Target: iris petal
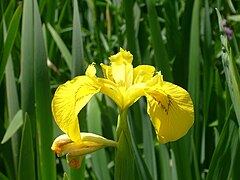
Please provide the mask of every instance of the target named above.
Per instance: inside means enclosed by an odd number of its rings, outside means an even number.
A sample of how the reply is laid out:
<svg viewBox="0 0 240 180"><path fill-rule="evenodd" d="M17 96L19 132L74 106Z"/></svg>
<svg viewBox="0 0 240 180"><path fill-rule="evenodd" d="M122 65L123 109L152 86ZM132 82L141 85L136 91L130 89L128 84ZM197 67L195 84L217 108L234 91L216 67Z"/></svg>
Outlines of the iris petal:
<svg viewBox="0 0 240 180"><path fill-rule="evenodd" d="M153 66L147 65L141 65L137 66L135 69L134 67L133 74L133 84L142 83L144 83L151 79L154 73L155 69Z"/></svg>
<svg viewBox="0 0 240 180"><path fill-rule="evenodd" d="M192 125L194 121L194 113L192 101L187 91L180 87L171 83L167 82L163 82L161 87L155 88L151 88L147 90L146 94L148 106L147 108L148 114L149 114L157 135L159 143L164 143L177 140L186 134Z"/></svg>
<svg viewBox="0 0 240 180"><path fill-rule="evenodd" d="M109 66L106 65L102 63L100 64L102 69L102 70L104 77L104 78L108 79L112 81L114 81L113 78L112 72L112 68L113 67Z"/></svg>
<svg viewBox="0 0 240 180"><path fill-rule="evenodd" d="M64 84L59 86L55 93L55 94L52 101L52 109L53 115L57 124L62 131L69 135L70 138L74 141L78 141L81 139L80 136L80 130L78 120L78 114L81 109L85 106L90 99L95 93L99 92L100 88L90 77L86 76L79 76L69 81L68 81Z"/></svg>
<svg viewBox="0 0 240 180"><path fill-rule="evenodd" d="M113 78L115 82L121 90L122 92L132 85L133 77L133 68L132 63L133 57L131 53L122 49L120 49L120 52L110 57L109 58L111 62L112 72Z"/></svg>
<svg viewBox="0 0 240 180"><path fill-rule="evenodd" d="M102 78L98 78L98 83L102 85L101 86L100 92L106 95L112 99L118 106L118 107L122 108L123 106L123 97L119 89L115 83L107 79Z"/></svg>
<svg viewBox="0 0 240 180"><path fill-rule="evenodd" d="M131 87L127 89L126 94L124 101L124 107L127 108L131 106L133 104L141 97L145 95L145 90L146 84L144 83L137 83L139 84L135 84L131 86Z"/></svg>

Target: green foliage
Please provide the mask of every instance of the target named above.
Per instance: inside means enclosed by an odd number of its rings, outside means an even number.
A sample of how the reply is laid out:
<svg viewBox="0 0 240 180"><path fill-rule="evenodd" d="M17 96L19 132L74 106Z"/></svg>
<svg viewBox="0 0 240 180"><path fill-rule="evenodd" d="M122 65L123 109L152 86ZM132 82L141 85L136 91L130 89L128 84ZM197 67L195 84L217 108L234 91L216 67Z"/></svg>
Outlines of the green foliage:
<svg viewBox="0 0 240 180"><path fill-rule="evenodd" d="M0 93L1 98L0 111L0 179L113 179L116 166L125 169L126 174L117 175L119 179L127 177L131 179L159 179L163 180L176 179L239 179L240 175L239 169L240 107L240 49L240 6L237 1L203 0L188 0L164 1L144 0L117 1L107 0L103 1L85 0L80 1L38 0L12 1L2 0L0 4ZM121 138L121 143L129 143L133 147L120 149L127 154L120 164L115 164L115 151L110 147L86 156L80 169L72 169L68 167L65 157L57 158L51 150L51 144L56 136L62 133L55 124L51 114L51 99L54 92L59 85L75 76L84 74L88 64L95 62L99 71L101 62L108 63L107 58L118 51L120 47L130 50L134 56L134 66L141 64L150 64L155 66L157 70L161 70L165 80L172 81L188 90L193 100L195 109L195 124L185 137L176 142L158 145L155 134L146 111L146 104L145 99L141 99L128 111L128 125L131 139ZM117 113L116 106L108 97L96 95L79 115L82 130L95 133L110 139L116 139ZM215 6L219 11L215 12Z"/></svg>

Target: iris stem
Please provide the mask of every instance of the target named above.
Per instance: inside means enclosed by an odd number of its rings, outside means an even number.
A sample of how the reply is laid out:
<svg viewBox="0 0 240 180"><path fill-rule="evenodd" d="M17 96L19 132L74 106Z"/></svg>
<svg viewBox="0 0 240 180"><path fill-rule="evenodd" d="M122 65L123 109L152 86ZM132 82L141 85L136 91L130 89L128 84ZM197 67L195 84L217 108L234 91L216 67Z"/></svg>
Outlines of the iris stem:
<svg viewBox="0 0 240 180"><path fill-rule="evenodd" d="M118 147L116 150L115 169L115 177L114 179L118 180L133 179L131 178L135 177L135 168L133 151L131 142L131 138L128 124L127 117L127 110L124 110L120 111L118 118L117 135Z"/></svg>

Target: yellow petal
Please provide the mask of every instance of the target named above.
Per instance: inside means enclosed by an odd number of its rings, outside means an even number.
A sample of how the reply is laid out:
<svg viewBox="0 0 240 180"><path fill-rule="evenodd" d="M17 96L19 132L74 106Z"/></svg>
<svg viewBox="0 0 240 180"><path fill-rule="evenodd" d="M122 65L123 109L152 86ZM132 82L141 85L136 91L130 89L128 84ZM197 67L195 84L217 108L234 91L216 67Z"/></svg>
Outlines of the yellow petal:
<svg viewBox="0 0 240 180"><path fill-rule="evenodd" d="M133 77L133 68L132 63L133 57L131 53L127 51L126 51L121 48L119 53L110 57L109 58L111 62L112 72L113 78L115 82L122 91L127 90L125 89L129 87L132 85Z"/></svg>
<svg viewBox="0 0 240 180"><path fill-rule="evenodd" d="M109 66L106 65L102 63L100 64L102 69L102 70L104 77L104 78L108 79L112 81L114 81L113 78L112 72L112 68L113 67Z"/></svg>
<svg viewBox="0 0 240 180"><path fill-rule="evenodd" d="M115 83L107 79L102 78L98 78L98 83L102 85L101 86L100 92L106 95L112 99L118 106L120 108L124 107L123 106L123 97L119 89Z"/></svg>
<svg viewBox="0 0 240 180"><path fill-rule="evenodd" d="M139 84L135 84L131 86L127 89L126 94L124 98L124 108L128 108L129 107L133 104L141 97L145 95L145 91L146 83L137 83Z"/></svg>
<svg viewBox="0 0 240 180"><path fill-rule="evenodd" d="M93 64L89 65L87 69L85 74L91 78L95 77L96 73L96 68L94 67L95 63L91 63Z"/></svg>
<svg viewBox="0 0 240 180"><path fill-rule="evenodd" d="M70 167L77 168L81 167L81 162L85 155L89 153L91 153L105 147L117 147L117 142L110 140L98 135L91 133L81 133L81 141L79 141L75 142L70 139L67 134L64 134L57 137L54 141L51 148L55 153L59 156L67 155L67 161Z"/></svg>
<svg viewBox="0 0 240 180"><path fill-rule="evenodd" d="M134 82L133 81L134 84L146 82L151 79L155 71L155 68L153 66L147 65L141 65L137 66L135 69L134 67L133 74L133 80Z"/></svg>
<svg viewBox="0 0 240 180"><path fill-rule="evenodd" d="M90 99L95 93L99 92L100 88L90 77L86 76L79 76L69 81L68 81L64 84L59 86L54 95L52 102L52 110L54 118L57 124L62 131L69 135L69 136L73 141L77 141L80 140L80 132L78 120L78 114L81 109L85 106Z"/></svg>
<svg viewBox="0 0 240 180"><path fill-rule="evenodd" d="M146 82L147 84L147 86L151 87L158 86L162 86L162 85L164 81L163 82L163 77L161 73L162 72L158 72L157 75L156 75L150 79L150 80Z"/></svg>
<svg viewBox="0 0 240 180"><path fill-rule="evenodd" d="M159 143L164 143L177 140L185 135L191 127L194 121L194 111L192 101L187 91L180 87L171 83L167 82L162 82L162 86L149 88L146 93L147 101L148 105L147 110L149 114L157 135Z"/></svg>

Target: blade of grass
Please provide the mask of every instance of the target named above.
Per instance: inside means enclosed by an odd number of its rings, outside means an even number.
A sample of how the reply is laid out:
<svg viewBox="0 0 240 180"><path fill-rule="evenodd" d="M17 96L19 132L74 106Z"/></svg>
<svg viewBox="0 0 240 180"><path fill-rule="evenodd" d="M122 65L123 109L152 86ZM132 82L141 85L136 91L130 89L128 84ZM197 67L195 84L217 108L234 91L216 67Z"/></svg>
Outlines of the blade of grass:
<svg viewBox="0 0 240 180"><path fill-rule="evenodd" d="M19 101L16 84L14 72L14 66L13 68L12 58L10 54L6 67L6 91L8 92L7 95L7 101L9 121L10 124L9 125L14 121L14 118L19 110ZM11 141L12 146L13 158L15 170L15 176L17 173L17 168L19 156L19 145L20 135L16 127L15 135L12 136ZM6 38L6 31L4 26L4 38Z"/></svg>
<svg viewBox="0 0 240 180"><path fill-rule="evenodd" d="M1 171L0 174L0 179L3 180L9 180L9 178L5 176Z"/></svg>
<svg viewBox="0 0 240 180"><path fill-rule="evenodd" d="M77 0L73 0L73 8L74 6L73 15L73 27L72 46L72 59L73 57L72 77L74 77L77 75L83 75L85 72L84 60L83 47L82 37L81 28L80 17L79 15L78 4Z"/></svg>
<svg viewBox="0 0 240 180"><path fill-rule="evenodd" d="M192 14L191 24L190 43L189 48L190 46L189 55L189 65L188 86L188 90L193 100L194 105L196 110L195 111L195 119L198 120L198 121L194 123L194 127L200 128L199 123L198 112L197 113L199 106L199 97L200 75L200 47L199 40L200 36L199 31L199 16L200 2L199 0L195 0L194 2ZM184 180L188 179L192 179L191 168L191 155L192 157L191 148L191 142L189 134L190 135L191 131L189 131L188 135L184 137L178 141L173 143L171 143L174 152L178 179L184 179ZM196 146L196 150L199 146L199 142L195 142ZM197 134L200 134L200 130L197 130ZM200 136L196 136L196 140L198 137L198 141Z"/></svg>
<svg viewBox="0 0 240 180"><path fill-rule="evenodd" d="M99 135L102 135L101 122L101 113L100 108L98 103L97 98L101 99L100 93L98 97L94 96L88 104L87 109L87 119L88 131ZM111 180L107 165L107 158L106 153L104 149L99 150L99 151L92 153L92 160L93 170L95 171L97 179L104 180Z"/></svg>
<svg viewBox="0 0 240 180"><path fill-rule="evenodd" d="M178 59L181 53L181 42L179 29L178 14L180 12L176 11L178 10L177 2L175 1L164 1L164 13L163 11L165 22L167 41L167 46L169 58L170 60L174 58L176 59L173 61L181 61L181 65L182 64L182 60L180 59ZM175 69L176 71L179 69ZM180 72L179 75L181 75ZM181 70L182 72L182 69Z"/></svg>
<svg viewBox="0 0 240 180"><path fill-rule="evenodd" d="M35 139L36 131L35 112L34 81L34 55L33 57L34 50L33 37L34 39L33 18L34 14L33 13L33 1L31 0L25 0L23 6L22 28L21 45L21 105L24 115L26 111L31 121L31 124L32 130L31 130L33 138Z"/></svg>
<svg viewBox="0 0 240 180"><path fill-rule="evenodd" d="M124 9L126 24L127 42L127 47L131 53L132 53L134 57L134 61L133 62L134 66L136 66L140 64L141 62L139 50L137 38L138 33L136 27L137 26L134 26L136 21L139 21L139 19L135 19L134 14L134 5L135 1L133 0L125 0L123 1L124 5Z"/></svg>
<svg viewBox="0 0 240 180"><path fill-rule="evenodd" d="M66 0L61 10L61 12L58 19L56 27L60 29L61 29L61 24L65 15L66 15L66 10L68 5L70 1L71 0Z"/></svg>
<svg viewBox="0 0 240 180"><path fill-rule="evenodd" d="M190 94L193 101L194 107L194 111L195 119L193 133L194 133L194 137L195 151L199 151L201 146L201 128L199 112L200 107L199 103L200 101L199 97L200 91L200 31L200 21L199 23L200 17L200 2L199 0L195 0L193 6L191 25L190 39L190 43L189 48L190 46L189 55L189 64L188 85L188 90ZM178 173L184 169L180 170L182 168L177 167ZM191 145L190 138L187 146L190 147ZM190 162L190 157L187 153L186 156L188 157L188 161ZM192 154L199 154L200 152L196 152ZM192 176L190 171L188 177ZM194 177L198 177L197 173ZM196 162L194 165L197 166ZM177 157L175 155L176 159L177 161ZM199 167L195 167L195 169L198 168ZM191 154L191 151L188 152ZM189 168L189 164L187 165Z"/></svg>
<svg viewBox="0 0 240 180"><path fill-rule="evenodd" d="M167 51L163 41L161 33L161 29L160 25L158 21L158 18L154 2L156 1L152 0L147 0L146 2L147 6L148 14L150 29L151 41L154 52L155 63L157 67L157 70L161 70L165 80L170 81L172 82L173 80L172 71L171 73L169 59Z"/></svg>
<svg viewBox="0 0 240 180"><path fill-rule="evenodd" d="M0 85L2 81L2 80L4 76L5 69L7 62L8 59L14 43L15 41L16 35L17 35L20 22L22 11L22 5L19 5L14 14L11 20L8 30L6 39L4 45L3 53L1 59L2 59L0 65Z"/></svg>
<svg viewBox="0 0 240 180"><path fill-rule="evenodd" d="M218 145L217 146L212 157L207 177L206 179L209 180L217 180L221 179L222 180L226 179L230 179L230 177L232 169L232 165L234 161L238 144L239 144L238 133L238 129L236 124L230 119L226 121L219 139Z"/></svg>
<svg viewBox="0 0 240 180"><path fill-rule="evenodd" d="M232 179L240 179L240 175L239 171L240 163L239 158L240 160L240 143L238 143L238 149L236 150L236 154L233 166L232 175Z"/></svg>
<svg viewBox="0 0 240 180"><path fill-rule="evenodd" d="M22 134L21 143L20 154L18 170L18 180L24 180L29 179L34 180L36 179L35 172L34 148L33 143L33 138L31 129L31 123L29 118L27 114L25 114L24 124Z"/></svg>
<svg viewBox="0 0 240 180"><path fill-rule="evenodd" d="M194 167L194 176L196 180L200 180L201 178L200 179L201 176L200 175L198 162L198 158L196 152L197 152L195 146L193 136L191 136L191 140L192 150L193 163Z"/></svg>
<svg viewBox="0 0 240 180"><path fill-rule="evenodd" d="M200 81L200 31L199 33L200 27L199 19L200 11L200 2L199 0L195 0L193 8L192 20L191 27L190 42L189 63L189 67L188 86L188 90L190 94L193 101L195 113L194 112L196 121L194 123L194 138L196 149L200 150L200 138L198 137L201 137L200 132L201 128L199 118L199 109L200 109L199 105Z"/></svg>
<svg viewBox="0 0 240 180"><path fill-rule="evenodd" d="M71 72L72 70L72 57L69 51L61 38L50 24L47 24L47 26L54 40L61 52L67 65L70 70Z"/></svg>
<svg viewBox="0 0 240 180"><path fill-rule="evenodd" d="M204 3L204 52L204 59L203 78L203 105L203 115L204 121L202 133L202 138L201 155L199 154L196 155L201 158L201 162L204 162L205 156L205 139L207 122L209 114L209 112L210 98L212 93L213 79L214 69L212 51L213 53L212 41L212 37L211 32L212 32L211 28L210 15L209 5L208 0L205 0Z"/></svg>
<svg viewBox="0 0 240 180"><path fill-rule="evenodd" d="M49 1L46 1L46 6L47 10L46 17L46 21L52 24L54 23L55 17L55 10L57 10L57 0L53 0Z"/></svg>
<svg viewBox="0 0 240 180"><path fill-rule="evenodd" d="M11 121L3 138L1 142L1 144L2 144L8 141L16 132L22 125L23 123L22 110L19 110Z"/></svg>
<svg viewBox="0 0 240 180"><path fill-rule="evenodd" d="M19 109L19 105L18 98L17 90L16 86L15 81L11 56L10 55L10 59L8 61L6 68L6 89L8 93L7 94L7 98L8 104L7 102L8 107L9 123L10 121L9 128L10 128L11 123L12 125L16 130L11 138L12 149L14 165L15 169L15 174L17 174L17 168L19 156L19 146L20 135L18 130L22 125L22 121L20 124L16 124L14 123L15 117L16 114Z"/></svg>
<svg viewBox="0 0 240 180"><path fill-rule="evenodd" d="M159 144L161 145L156 146L155 151L156 149L156 159L158 166L158 175L159 179L164 180L168 180L173 179L172 176L170 165L170 159L168 151L166 145Z"/></svg>
<svg viewBox="0 0 240 180"><path fill-rule="evenodd" d="M134 134L132 130L133 128L134 130L133 125L133 120L137 121L131 117L129 112L128 119L129 129L131 136L131 143L132 149L134 153L133 154L135 159L135 163L137 170L138 173L134 173L139 176L138 178L142 177L141 178L145 180L152 179L152 177L146 164L137 146L136 137L134 137Z"/></svg>
<svg viewBox="0 0 240 180"><path fill-rule="evenodd" d="M192 17L193 5L194 1L192 0L186 0L184 4L184 11L181 18L182 19L180 24L181 28L180 33L181 31L181 36L180 34L181 40L180 47L177 47L181 49L180 50L179 58L176 57L176 58L173 63L173 70L172 70L174 77L174 81L175 83L180 85L186 89L187 89L188 77L189 60L190 40L191 23ZM172 14L168 15L171 16L171 15ZM168 35L171 36L171 35L172 34Z"/></svg>
<svg viewBox="0 0 240 180"><path fill-rule="evenodd" d="M172 166L176 166L177 176L179 180L190 180L192 179L191 170L190 158L191 154L190 144L189 140L190 142L189 132L186 136L175 142L171 143L171 146L173 150L175 159L175 164Z"/></svg>
<svg viewBox="0 0 240 180"><path fill-rule="evenodd" d="M38 152L38 172L40 175L41 179L45 180L50 179L56 179L55 155L51 150L51 145L53 141L53 128L51 110L50 91L47 62L47 55L45 49L45 44L41 25L41 21L37 3L36 0L34 2L34 75L35 97L36 111L37 133L38 131L37 138L38 142L37 146Z"/></svg>
<svg viewBox="0 0 240 180"><path fill-rule="evenodd" d="M147 166L152 177L152 179L156 180L158 179L157 176L156 159L155 155L154 142L152 134L152 126L151 121L146 113L144 115L143 112L147 112L146 107L146 103L140 99L141 110L142 124L143 142L144 158Z"/></svg>
<svg viewBox="0 0 240 180"><path fill-rule="evenodd" d="M2 17L0 23L0 33L3 34L3 26L4 22L8 24L5 25L9 26L9 24L11 21L11 19L13 15L15 2L14 1L16 0L11 0L8 5L6 9L2 8L1 10L4 12L1 12ZM0 49L0 54L2 54L2 50L4 49ZM4 39L3 37L2 41Z"/></svg>

